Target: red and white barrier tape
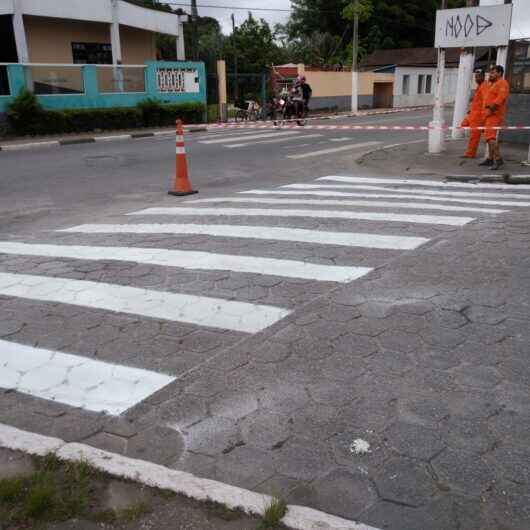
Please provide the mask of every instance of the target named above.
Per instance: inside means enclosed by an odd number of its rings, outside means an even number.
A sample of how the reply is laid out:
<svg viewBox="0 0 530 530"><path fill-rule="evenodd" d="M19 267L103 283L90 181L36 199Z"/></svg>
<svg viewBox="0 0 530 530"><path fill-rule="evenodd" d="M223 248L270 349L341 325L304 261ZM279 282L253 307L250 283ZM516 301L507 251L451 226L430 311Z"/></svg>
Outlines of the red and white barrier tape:
<svg viewBox="0 0 530 530"><path fill-rule="evenodd" d="M451 131L456 129L466 131L478 130L482 131L487 130L499 131L522 130L530 130L530 126L499 126L491 127L481 126L477 127L433 126L428 125L420 126L400 126L378 125L315 125L307 124L301 127L296 123L286 123L279 125L275 125L272 121L258 124L234 124L233 123L208 125L208 129L273 129L292 128L312 130L337 130L344 131L348 130L391 131L421 131L438 130Z"/></svg>

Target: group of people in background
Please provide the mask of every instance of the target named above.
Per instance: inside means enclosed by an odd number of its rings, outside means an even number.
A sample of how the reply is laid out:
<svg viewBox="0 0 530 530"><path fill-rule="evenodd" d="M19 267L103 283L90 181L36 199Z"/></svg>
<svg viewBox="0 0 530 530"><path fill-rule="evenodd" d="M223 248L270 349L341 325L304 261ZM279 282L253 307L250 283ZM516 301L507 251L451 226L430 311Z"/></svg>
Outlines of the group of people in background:
<svg viewBox="0 0 530 530"><path fill-rule="evenodd" d="M483 70L474 71L477 88L472 99L470 109L461 126L471 128L471 134L467 150L462 157L475 159L483 132L488 148L488 156L479 165L489 167L493 170L498 170L504 165L498 141L498 128L504 124L507 108L508 99L510 91L509 84L504 78L504 67L497 65L490 68L487 80Z"/></svg>

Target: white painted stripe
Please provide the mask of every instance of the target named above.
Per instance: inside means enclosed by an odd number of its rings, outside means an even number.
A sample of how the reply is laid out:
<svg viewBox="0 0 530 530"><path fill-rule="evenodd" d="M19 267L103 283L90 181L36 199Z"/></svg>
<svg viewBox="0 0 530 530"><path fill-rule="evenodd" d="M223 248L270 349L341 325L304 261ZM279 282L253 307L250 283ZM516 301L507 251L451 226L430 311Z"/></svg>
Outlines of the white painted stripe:
<svg viewBox="0 0 530 530"><path fill-rule="evenodd" d="M351 137L341 137L337 138L331 138L330 141L333 142L339 142L350 141L351 139Z"/></svg>
<svg viewBox="0 0 530 530"><path fill-rule="evenodd" d="M420 237L383 235L368 233L334 232L280 227L259 226L222 225L182 224L87 224L61 230L58 232L97 234L153 234L206 235L217 237L237 238L284 241L317 244L390 250L410 250L415 249L429 241L429 239Z"/></svg>
<svg viewBox="0 0 530 530"><path fill-rule="evenodd" d="M293 141L304 140L312 138L322 137L322 134L310 134L308 135L304 135L287 138L281 138L270 140L257 141L253 142L226 145L227 148L238 148L256 145L269 144L281 143L289 141Z"/></svg>
<svg viewBox="0 0 530 530"><path fill-rule="evenodd" d="M34 244L29 244L13 242L0 242L0 253L9 254L68 258L92 260L114 260L198 270L227 270L246 273L263 274L292 278L297 278L346 283L359 278L369 273L372 269L364 267L346 267L314 264L298 261L256 257L219 254L204 252L170 250L153 248L106 247Z"/></svg>
<svg viewBox="0 0 530 530"><path fill-rule="evenodd" d="M6 296L76 305L117 312L139 315L152 318L175 321L217 328L250 333L261 331L290 314L288 310L276 307L231 301L216 298L179 294L96 282L20 274L0 273L0 294Z"/></svg>
<svg viewBox="0 0 530 530"><path fill-rule="evenodd" d="M412 223L457 226L463 226L475 220L474 218L468 217L436 216L408 214L334 211L320 210L255 209L235 208L210 208L158 207L130 213L131 216L150 216L154 215L169 216L246 216L273 217L299 217L333 219L341 219L373 221Z"/></svg>
<svg viewBox="0 0 530 530"><path fill-rule="evenodd" d="M339 153L342 151L352 151L356 149L362 149L366 147L371 147L375 145L379 145L383 142L363 142L365 143L344 145L340 147L335 147L328 149L322 149L319 151L310 151L307 153L300 153L296 155L287 155L287 158L291 158L293 160L299 160L303 158L311 158L316 156L327 155L334 153Z"/></svg>
<svg viewBox="0 0 530 530"><path fill-rule="evenodd" d="M383 142L367 142L363 143L352 144L344 146L322 150L292 155L288 155L287 158L294 159L300 159L319 156L329 154L345 151L360 149L377 145L379 145Z"/></svg>
<svg viewBox="0 0 530 530"><path fill-rule="evenodd" d="M375 184L411 185L431 187L452 188L491 189L514 189L514 185L504 184L478 184L435 181L415 179L389 178L355 177L332 176L328 176L317 179L319 181L331 181L352 183ZM517 185L517 189L530 189L530 185Z"/></svg>
<svg viewBox="0 0 530 530"><path fill-rule="evenodd" d="M212 131L207 134L201 135L200 136L196 135L191 136L190 138L196 140L206 140L218 138L222 137L239 136L247 136L256 134L256 129L246 130L246 131L242 129L230 131L226 129L220 129L216 131ZM273 131L271 129L270 133L272 136Z"/></svg>
<svg viewBox="0 0 530 530"><path fill-rule="evenodd" d="M15 151L24 150L42 147L47 148L55 147L60 145L60 141L44 141L40 142L36 142L19 144L2 144L2 151Z"/></svg>
<svg viewBox="0 0 530 530"><path fill-rule="evenodd" d="M106 412L113 415L121 414L159 390L173 382L176 378L154 372L93 360L86 357L42 349L0 340L0 387L36 397L96 412Z"/></svg>
<svg viewBox="0 0 530 530"><path fill-rule="evenodd" d="M186 154L186 152L185 147L177 146L176 149L176 154L179 155Z"/></svg>
<svg viewBox="0 0 530 530"><path fill-rule="evenodd" d="M294 131L278 132L271 131L267 133L256 134L249 136L236 136L219 138L208 140L201 141L198 143L205 144L217 144L235 142L242 140L246 141L251 140L285 136L298 135L299 133L298 131Z"/></svg>
<svg viewBox="0 0 530 530"><path fill-rule="evenodd" d="M206 478L201 478L188 473L143 460L135 459L79 443L68 443L62 440L25 431L0 423L0 447L42 456L52 453L61 460L69 462L84 462L103 472L153 488L171 491L199 501L214 502L232 509L240 509L249 514L263 516L266 508L272 502L272 497ZM324 513L310 508L289 505L282 522L293 530L377 530L376 528Z"/></svg>
<svg viewBox="0 0 530 530"><path fill-rule="evenodd" d="M447 191L442 191L388 188L379 186L349 185L301 184L294 184L290 185L281 186L282 189L326 190L352 190L352 196L362 196L386 198L394 197L399 198L417 198L423 200L433 200L449 202L464 202L489 205L510 206L530 206L530 202L514 201L510 201L486 200L491 198L516 199L530 199L530 195L503 193L494 193ZM368 194L356 193L357 190L370 191L382 191L386 194ZM462 199L453 199L462 197ZM477 200L474 198L482 198ZM463 199L467 197L470 199Z"/></svg>
<svg viewBox="0 0 530 530"><path fill-rule="evenodd" d="M460 206L451 206L428 203L412 202L396 202L374 201L350 200L302 199L273 199L220 197L218 198L204 199L188 201L185 204L194 203L221 203L225 202L234 203L253 203L279 205L296 204L300 205L333 206L346 206L376 208L398 208L428 210L455 211L468 211L492 214L498 214L506 212L505 210ZM298 191L284 191L250 190L241 194L262 195L287 195L298 196L302 195L321 196L327 197L330 196L347 197L351 194L338 192Z"/></svg>

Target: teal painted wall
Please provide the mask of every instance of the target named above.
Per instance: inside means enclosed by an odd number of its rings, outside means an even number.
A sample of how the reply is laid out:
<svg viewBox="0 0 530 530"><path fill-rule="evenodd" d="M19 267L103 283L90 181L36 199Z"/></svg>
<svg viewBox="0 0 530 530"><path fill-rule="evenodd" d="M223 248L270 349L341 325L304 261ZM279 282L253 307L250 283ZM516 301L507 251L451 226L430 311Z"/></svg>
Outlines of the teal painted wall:
<svg viewBox="0 0 530 530"><path fill-rule="evenodd" d="M98 92L97 69L94 65L82 65L84 94L71 94L41 95L37 96L40 102L44 108L57 110L66 109L106 108L115 107L133 107L139 102L148 98L156 99L163 103L169 104L198 102L206 104L206 75L204 63L200 62L161 62L151 61L146 63L145 76L145 92L133 93L102 93ZM197 70L199 79L199 93L161 93L157 87L157 72L158 68L169 68L192 69ZM7 66L11 96L0 96L0 113L6 112L9 105L17 94L26 87L25 70L22 65L15 64Z"/></svg>

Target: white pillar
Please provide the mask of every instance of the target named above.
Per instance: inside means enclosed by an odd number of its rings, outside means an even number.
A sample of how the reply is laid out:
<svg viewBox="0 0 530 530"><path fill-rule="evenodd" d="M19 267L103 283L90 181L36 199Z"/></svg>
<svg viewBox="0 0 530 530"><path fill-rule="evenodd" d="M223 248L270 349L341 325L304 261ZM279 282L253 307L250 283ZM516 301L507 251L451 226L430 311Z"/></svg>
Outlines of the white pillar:
<svg viewBox="0 0 530 530"><path fill-rule="evenodd" d="M351 108L351 112L355 115L358 111L358 94L359 90L358 89L359 75L357 71L352 71L352 91Z"/></svg>
<svg viewBox="0 0 530 530"><path fill-rule="evenodd" d="M118 0L110 0L111 4L112 12L111 35L111 39L112 53L113 64L118 65L122 64L122 57L121 44L119 22L119 4Z"/></svg>
<svg viewBox="0 0 530 530"><path fill-rule="evenodd" d="M15 40L18 59L18 63L29 63L29 54L23 18L22 0L14 0L13 28Z"/></svg>
<svg viewBox="0 0 530 530"><path fill-rule="evenodd" d="M113 70L113 81L116 85L118 91L123 93L124 89L123 69L119 66L122 64L122 56L120 32L119 17L119 0L110 0L112 11L111 37L112 57L113 63L116 67Z"/></svg>
<svg viewBox="0 0 530 530"><path fill-rule="evenodd" d="M185 44L184 29L183 22L185 22L188 16L177 15L177 36L176 40L177 54L177 60L182 61L186 61L185 50Z"/></svg>
<svg viewBox="0 0 530 530"><path fill-rule="evenodd" d="M470 52L469 50L463 50L460 56L460 58L455 105L453 120L453 127L458 127L461 123L466 115L468 110L472 79L475 57L474 52ZM464 130L454 128L452 132L452 139L459 139L464 137Z"/></svg>
<svg viewBox="0 0 530 530"><path fill-rule="evenodd" d="M496 64L502 66L503 66L504 70L506 71L508 56L508 48L507 46L497 47L497 59Z"/></svg>
<svg viewBox="0 0 530 530"><path fill-rule="evenodd" d="M445 142L445 129L444 114L443 95L445 71L445 49L438 49L438 63L436 75L435 96L433 115L433 121L429 123L430 128L429 133L429 153L434 154L439 154L444 150Z"/></svg>

